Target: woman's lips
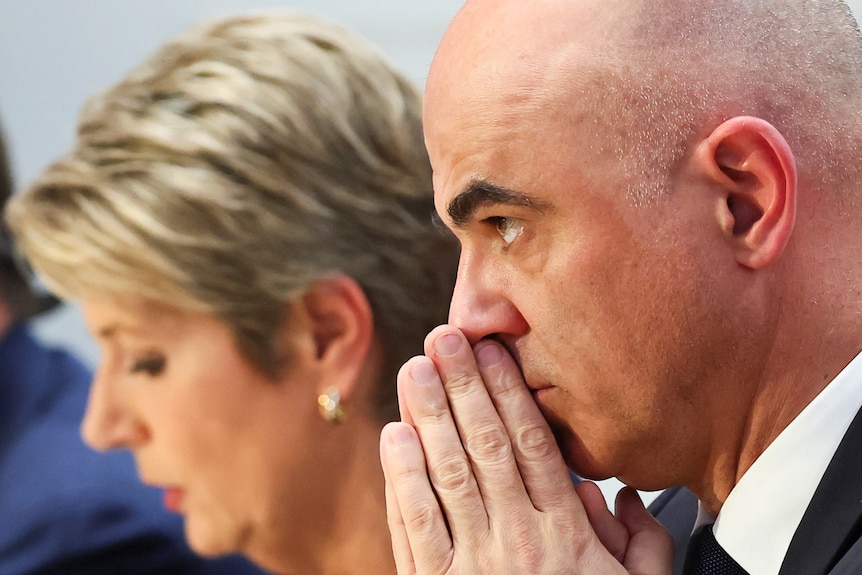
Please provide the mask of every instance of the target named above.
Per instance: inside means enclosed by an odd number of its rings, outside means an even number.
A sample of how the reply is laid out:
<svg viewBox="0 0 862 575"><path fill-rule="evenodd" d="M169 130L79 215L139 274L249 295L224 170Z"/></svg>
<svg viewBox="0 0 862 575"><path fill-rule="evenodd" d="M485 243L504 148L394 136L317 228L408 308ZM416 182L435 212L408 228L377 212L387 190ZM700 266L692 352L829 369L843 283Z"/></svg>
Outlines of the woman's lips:
<svg viewBox="0 0 862 575"><path fill-rule="evenodd" d="M182 504L185 494L184 490L176 487L169 487L164 490L163 501L165 508L174 513L180 513L181 511Z"/></svg>

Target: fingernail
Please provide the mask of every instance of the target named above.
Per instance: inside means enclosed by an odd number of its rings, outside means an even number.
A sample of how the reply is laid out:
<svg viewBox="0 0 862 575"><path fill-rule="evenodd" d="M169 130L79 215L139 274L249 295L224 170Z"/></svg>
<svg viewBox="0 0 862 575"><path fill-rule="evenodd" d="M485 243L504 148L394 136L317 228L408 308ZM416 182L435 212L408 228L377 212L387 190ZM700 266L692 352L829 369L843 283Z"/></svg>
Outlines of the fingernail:
<svg viewBox="0 0 862 575"><path fill-rule="evenodd" d="M436 381L438 377L437 372L432 362L426 358L417 362L411 367L410 372L413 379L416 383L424 385L430 384Z"/></svg>
<svg viewBox="0 0 862 575"><path fill-rule="evenodd" d="M500 363L503 357L501 349L495 344L486 344L479 349L476 353L477 362L480 367L492 367Z"/></svg>
<svg viewBox="0 0 862 575"><path fill-rule="evenodd" d="M435 342L434 347L438 354L442 356L451 356L457 352L461 345L461 340L457 335L449 333L451 334L446 334L438 338Z"/></svg>
<svg viewBox="0 0 862 575"><path fill-rule="evenodd" d="M407 427L400 425L390 430L387 436L387 442L390 447L396 447L410 443L412 440L412 435Z"/></svg>

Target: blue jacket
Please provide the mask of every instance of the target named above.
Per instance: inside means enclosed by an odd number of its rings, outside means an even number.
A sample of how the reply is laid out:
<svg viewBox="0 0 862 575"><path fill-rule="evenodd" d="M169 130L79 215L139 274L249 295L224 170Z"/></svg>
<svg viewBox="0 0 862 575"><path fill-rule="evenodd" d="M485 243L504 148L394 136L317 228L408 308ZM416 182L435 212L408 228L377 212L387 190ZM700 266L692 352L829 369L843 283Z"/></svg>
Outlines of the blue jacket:
<svg viewBox="0 0 862 575"><path fill-rule="evenodd" d="M207 561L194 554L185 543L181 517L168 513L162 505L160 492L140 484L129 452L97 453L87 447L78 434L86 403L91 373L67 352L42 347L23 326L16 326L0 344L0 575L257 575L264 573L239 556Z"/></svg>

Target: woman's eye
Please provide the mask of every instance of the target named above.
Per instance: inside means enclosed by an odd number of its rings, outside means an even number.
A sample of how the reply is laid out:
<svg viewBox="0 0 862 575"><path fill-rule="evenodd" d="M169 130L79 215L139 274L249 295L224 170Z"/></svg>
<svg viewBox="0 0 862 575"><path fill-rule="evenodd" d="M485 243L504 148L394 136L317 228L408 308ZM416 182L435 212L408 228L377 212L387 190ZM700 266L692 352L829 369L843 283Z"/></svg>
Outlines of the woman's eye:
<svg viewBox="0 0 862 575"><path fill-rule="evenodd" d="M507 246L512 244L518 236L520 236L524 229L523 223L515 219L504 217L498 217L493 220L494 224Z"/></svg>
<svg viewBox="0 0 862 575"><path fill-rule="evenodd" d="M144 374L153 377L159 376L164 370L166 364L166 360L163 356L154 354L152 355L148 355L135 360L132 364L130 370L131 374Z"/></svg>

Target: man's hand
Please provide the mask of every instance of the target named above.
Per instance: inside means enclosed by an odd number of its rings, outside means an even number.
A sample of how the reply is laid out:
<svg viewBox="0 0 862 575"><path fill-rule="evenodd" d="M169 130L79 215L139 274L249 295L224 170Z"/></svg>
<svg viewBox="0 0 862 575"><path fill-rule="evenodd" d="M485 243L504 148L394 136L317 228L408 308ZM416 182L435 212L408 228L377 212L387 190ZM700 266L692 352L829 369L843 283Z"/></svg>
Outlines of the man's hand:
<svg viewBox="0 0 862 575"><path fill-rule="evenodd" d="M647 513L634 490L624 489L617 498L617 516L609 512L596 485L587 482L574 488L554 437L534 402L513 359L498 342L482 341L473 349L456 328L441 325L426 338L426 356L412 358L402 368L397 380L403 422L388 424L381 435L381 458L385 472L388 518L399 575L603 574L626 573L657 575L672 571L672 544L668 533Z"/></svg>

